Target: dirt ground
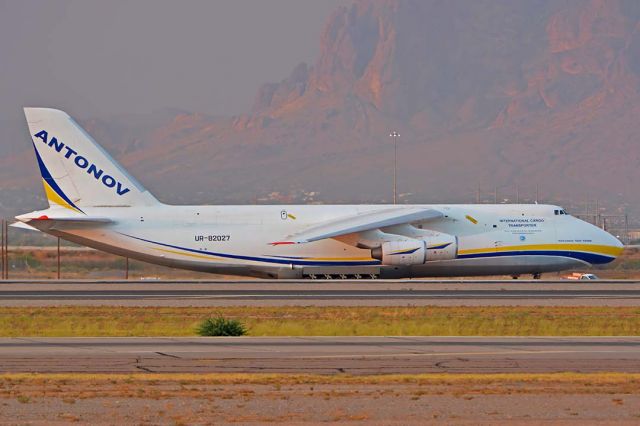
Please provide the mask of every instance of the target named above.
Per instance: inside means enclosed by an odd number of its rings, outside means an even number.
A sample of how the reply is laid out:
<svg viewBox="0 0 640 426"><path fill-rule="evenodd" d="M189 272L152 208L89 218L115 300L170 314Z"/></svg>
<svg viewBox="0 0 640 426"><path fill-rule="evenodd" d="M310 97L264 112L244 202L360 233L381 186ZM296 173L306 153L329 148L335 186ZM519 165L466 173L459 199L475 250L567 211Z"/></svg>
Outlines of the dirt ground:
<svg viewBox="0 0 640 426"><path fill-rule="evenodd" d="M537 424L544 421L552 421L556 424L638 424L640 420L640 387L637 382L616 381L603 383L595 381L566 382L514 380L484 381L444 380L432 383L394 381L320 382L316 379L306 383L300 380L266 383L237 383L182 380L75 380L2 380L0 390L0 424L59 424L72 422L102 424L258 424L285 421L289 424L345 423L374 424L422 424L436 422L460 424Z"/></svg>
<svg viewBox="0 0 640 426"><path fill-rule="evenodd" d="M283 422L290 424L324 424L333 422L390 425L425 424L438 422L476 424L486 423L537 424L542 421L564 422L574 424L598 423L621 424L638 424L640 418L640 397L616 394L606 395L564 395L560 397L547 395L508 396L484 395L480 396L422 395L403 387L399 389L367 389L360 391L334 389L316 392L294 388L276 392L267 390L244 390L245 395L222 394L212 398L164 398L160 399L103 397L74 400L69 398L51 397L37 398L26 403L13 399L0 401L0 423L5 424L57 424L66 423L117 424L256 424ZM221 392L229 391L224 387Z"/></svg>

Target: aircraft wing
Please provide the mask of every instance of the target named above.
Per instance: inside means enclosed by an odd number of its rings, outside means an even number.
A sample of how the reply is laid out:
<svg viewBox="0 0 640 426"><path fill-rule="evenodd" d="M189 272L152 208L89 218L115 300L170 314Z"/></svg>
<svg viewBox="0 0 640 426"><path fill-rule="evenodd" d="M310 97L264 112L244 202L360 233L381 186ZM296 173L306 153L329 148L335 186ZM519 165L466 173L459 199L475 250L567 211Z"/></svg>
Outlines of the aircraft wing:
<svg viewBox="0 0 640 426"><path fill-rule="evenodd" d="M329 238L339 237L345 235L415 222L421 221L421 222L434 220L444 217L443 213L435 209L415 208L402 207L400 208L380 210L336 219L317 225L298 233L289 236L286 241L275 242L271 245L307 243Z"/></svg>

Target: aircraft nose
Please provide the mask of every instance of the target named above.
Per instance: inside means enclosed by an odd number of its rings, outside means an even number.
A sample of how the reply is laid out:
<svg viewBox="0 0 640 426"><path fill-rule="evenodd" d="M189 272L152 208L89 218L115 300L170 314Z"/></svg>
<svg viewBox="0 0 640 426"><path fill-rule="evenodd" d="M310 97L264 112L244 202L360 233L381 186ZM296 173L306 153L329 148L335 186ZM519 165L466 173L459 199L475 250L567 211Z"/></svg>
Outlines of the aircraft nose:
<svg viewBox="0 0 640 426"><path fill-rule="evenodd" d="M624 245L618 238L607 232L607 233L611 239L611 245L621 250L624 248Z"/></svg>
<svg viewBox="0 0 640 426"><path fill-rule="evenodd" d="M599 244L609 247L609 255L615 259L617 257L623 252L624 245L619 239L605 230L599 229L599 233L598 237L599 241Z"/></svg>
<svg viewBox="0 0 640 426"><path fill-rule="evenodd" d="M610 233L604 230L599 228L600 234L599 236L602 240L605 245L609 245L613 247L620 248L620 249L624 247L623 243L616 237Z"/></svg>

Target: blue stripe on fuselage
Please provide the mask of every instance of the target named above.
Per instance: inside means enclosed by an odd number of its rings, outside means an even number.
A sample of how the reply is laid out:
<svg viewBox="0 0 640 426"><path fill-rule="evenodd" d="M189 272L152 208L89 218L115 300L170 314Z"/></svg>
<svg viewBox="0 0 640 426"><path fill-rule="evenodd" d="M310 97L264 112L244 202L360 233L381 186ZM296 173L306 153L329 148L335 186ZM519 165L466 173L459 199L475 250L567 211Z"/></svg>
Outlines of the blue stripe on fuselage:
<svg viewBox="0 0 640 426"><path fill-rule="evenodd" d="M516 251L492 252L469 254L463 254L458 256L459 259L470 258L484 258L493 257L516 256L529 256L533 255L566 257L578 259L593 264L606 264L616 259L613 257L599 254L576 251L562 251L558 250L548 251L543 250L537 251L531 250L533 251Z"/></svg>
<svg viewBox="0 0 640 426"><path fill-rule="evenodd" d="M205 251L168 244L154 241L126 234L120 234L138 240L155 244L162 246L183 250L194 253L219 257L242 260L281 264L290 265L316 265L339 266L351 266L374 265L379 265L380 261L347 261L343 262L327 261L309 261L293 259L277 259L256 257Z"/></svg>
<svg viewBox="0 0 640 426"><path fill-rule="evenodd" d="M283 259L279 259L248 256L205 251L168 244L133 236L126 234L120 234L134 239L166 247L183 250L194 253L232 259L262 262L289 265L301 265L351 266L374 265L381 265L381 261L353 261L349 262L323 261L309 261L294 257ZM459 255L456 259L501 257L510 256L552 256L572 258L578 259L593 264L601 264L608 263L614 260L615 258L608 256L591 253L574 251L542 251L523 251L493 252Z"/></svg>

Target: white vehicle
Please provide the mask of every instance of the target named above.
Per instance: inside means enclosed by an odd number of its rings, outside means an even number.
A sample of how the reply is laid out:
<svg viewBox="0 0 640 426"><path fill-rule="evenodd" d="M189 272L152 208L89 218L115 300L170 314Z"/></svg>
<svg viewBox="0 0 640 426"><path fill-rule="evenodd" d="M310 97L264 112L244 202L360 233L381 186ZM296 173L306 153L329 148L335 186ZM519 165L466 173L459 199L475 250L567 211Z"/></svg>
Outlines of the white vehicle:
<svg viewBox="0 0 640 426"><path fill-rule="evenodd" d="M600 279L595 275L596 274L575 272L570 275L566 277L565 278L569 280L596 280Z"/></svg>
<svg viewBox="0 0 640 426"><path fill-rule="evenodd" d="M584 273L586 274L582 274L579 279L582 280L598 280L599 278L594 274L588 273Z"/></svg>
<svg viewBox="0 0 640 426"><path fill-rule="evenodd" d="M550 205L365 205L175 206L162 204L130 175L63 111L43 108L24 108L49 204L48 209L18 216L19 226L39 230L70 241L122 256L172 267L219 273L275 278L327 277L386 278L446 276L531 274L537 278L543 273L611 262L622 251L623 245L609 233L569 215L561 207Z"/></svg>

